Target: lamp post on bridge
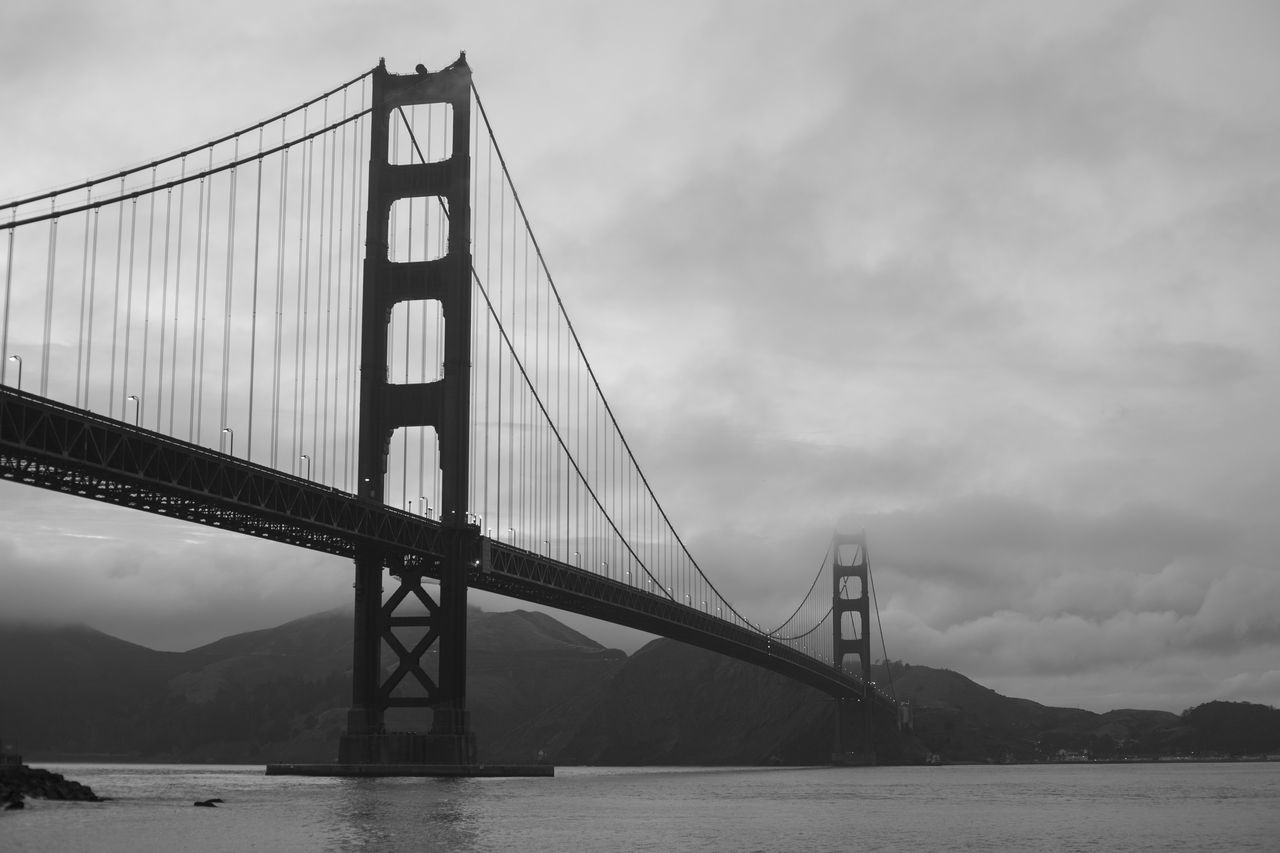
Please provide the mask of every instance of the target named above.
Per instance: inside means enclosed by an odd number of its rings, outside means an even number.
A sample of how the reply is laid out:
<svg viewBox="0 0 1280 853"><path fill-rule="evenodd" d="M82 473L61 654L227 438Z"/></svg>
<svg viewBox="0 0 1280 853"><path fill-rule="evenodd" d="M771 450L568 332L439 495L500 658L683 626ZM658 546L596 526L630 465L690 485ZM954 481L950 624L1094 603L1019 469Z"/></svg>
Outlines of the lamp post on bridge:
<svg viewBox="0 0 1280 853"><path fill-rule="evenodd" d="M310 456L306 454L299 455L299 461L306 462L306 479L311 480L311 460Z"/></svg>
<svg viewBox="0 0 1280 853"><path fill-rule="evenodd" d="M234 430L229 427L224 427L221 431L222 435L228 436L226 455L234 456Z"/></svg>
<svg viewBox="0 0 1280 853"><path fill-rule="evenodd" d="M21 356L16 354L13 354L8 357L8 361L15 361L17 364L17 376L16 389L20 391L22 382L22 370L23 364Z"/></svg>
<svg viewBox="0 0 1280 853"><path fill-rule="evenodd" d="M132 401L135 405L135 427L140 426L141 403L139 395L128 395L125 402Z"/></svg>

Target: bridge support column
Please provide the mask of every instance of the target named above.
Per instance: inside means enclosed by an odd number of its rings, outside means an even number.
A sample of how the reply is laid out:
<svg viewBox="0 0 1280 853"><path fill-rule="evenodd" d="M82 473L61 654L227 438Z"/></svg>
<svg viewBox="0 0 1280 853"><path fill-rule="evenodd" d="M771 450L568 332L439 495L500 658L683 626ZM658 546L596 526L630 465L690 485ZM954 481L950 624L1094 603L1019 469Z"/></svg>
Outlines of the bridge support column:
<svg viewBox="0 0 1280 853"><path fill-rule="evenodd" d="M851 654L858 654L864 690L863 696L836 697L835 729L833 744L833 764L874 764L873 721L874 685L871 675L869 618L870 611L869 564L865 535L837 535L833 537L832 551L833 596L832 600L833 662L838 670L845 671L845 656ZM850 581L857 583L857 588L850 590Z"/></svg>
<svg viewBox="0 0 1280 853"><path fill-rule="evenodd" d="M355 561L352 691L352 706L348 713L347 733L340 743L340 756L354 757L364 751L360 744L369 737L381 734L384 728L382 707L379 701L379 690L381 683L381 628L383 560L379 553L370 550L358 555ZM347 757L341 759L347 764Z"/></svg>
<svg viewBox="0 0 1280 853"><path fill-rule="evenodd" d="M461 535L452 538L449 557L440 574L440 606L441 624L439 677L440 697L433 709L433 723L430 734L432 751L439 757L432 763L449 763L470 764L476 761L476 740L470 726L470 717L466 707L466 675L467 573L472 556ZM478 541L479 528L473 528Z"/></svg>
<svg viewBox="0 0 1280 853"><path fill-rule="evenodd" d="M853 696L834 698L835 716L832 761L834 766L868 766L876 764L873 733L873 700L864 697Z"/></svg>
<svg viewBox="0 0 1280 853"><path fill-rule="evenodd" d="M440 72L392 76L382 63L373 71L364 278L362 292L358 489L359 499L383 503L389 443L396 428L433 427L440 445L440 520L447 532L445 552L431 557L391 553L371 545L356 555L356 601L352 704L338 753L342 764L473 766L478 760L465 702L467 598L467 576L480 530L469 523L468 489L471 325L470 176L471 72L463 57ZM443 370L439 380L416 383L389 382L388 326L397 303L438 301L444 323ZM449 223L445 256L427 261L397 261L388 256L391 205L407 198L439 203ZM451 110L451 154L438 162L391 163L388 147L390 119L405 120L403 106L445 103ZM419 731L387 732L384 712L390 709L432 710L430 729L423 720ZM385 603L381 600L383 567L399 578L399 586ZM398 659L394 671L384 680L381 665L381 645L386 644ZM422 587L423 574L440 578L438 603ZM397 606L406 601L422 605L414 615L397 615ZM422 663L433 646L439 663L434 675Z"/></svg>
<svg viewBox="0 0 1280 853"><path fill-rule="evenodd" d="M374 553L357 560L356 609L353 666L353 703L348 715L348 727L339 744L339 764L348 765L474 766L477 762L476 742L465 705L466 649L466 572L474 560L479 531L474 525L452 530L446 556L429 567L407 561L392 570L400 584L386 601L382 600L383 557ZM392 709L432 709L432 723L428 731L387 731L385 713ZM381 664L381 648L385 643L394 655L395 668L385 679ZM423 587L423 577L429 572L440 577L438 602ZM424 665L424 657L433 649L438 667ZM421 605L411 614L400 609L405 603Z"/></svg>

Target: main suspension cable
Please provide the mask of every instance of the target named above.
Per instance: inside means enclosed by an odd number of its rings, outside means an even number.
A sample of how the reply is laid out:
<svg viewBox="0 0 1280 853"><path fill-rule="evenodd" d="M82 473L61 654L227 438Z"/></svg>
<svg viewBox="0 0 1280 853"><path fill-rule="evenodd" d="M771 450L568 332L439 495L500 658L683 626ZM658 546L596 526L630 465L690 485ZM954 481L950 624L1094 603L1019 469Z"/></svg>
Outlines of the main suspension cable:
<svg viewBox="0 0 1280 853"><path fill-rule="evenodd" d="M478 90L473 83L472 92L488 133L493 152L498 156L500 165L539 262L547 276L547 283L556 301L565 325L616 434L636 471L645 489L681 552L707 586L743 623L762 634L768 634L765 630L736 609L721 592L701 568L674 526L639 464L629 443L624 435L611 407L603 394L598 378L587 357L575 328L565 309L562 298L546 263L541 247L531 229L526 211L515 187ZM648 574L648 568L631 549L628 542L628 549ZM614 528L625 544L626 538ZM577 471L577 462L569 455ZM587 487L595 500L594 491ZM597 498L597 506L604 510ZM548 417L544 407L543 416Z"/></svg>
<svg viewBox="0 0 1280 853"><path fill-rule="evenodd" d="M198 146L169 155L147 163L104 176L87 180L73 186L48 191L0 204L0 211L17 208L46 199L55 199L59 196L85 189L90 189L100 184L127 178L145 171L176 161L236 139L241 136L263 128L303 110L361 82L370 76L377 69L369 69L351 80L282 113ZM61 211L62 215L78 211ZM10 223L10 227L24 222Z"/></svg>

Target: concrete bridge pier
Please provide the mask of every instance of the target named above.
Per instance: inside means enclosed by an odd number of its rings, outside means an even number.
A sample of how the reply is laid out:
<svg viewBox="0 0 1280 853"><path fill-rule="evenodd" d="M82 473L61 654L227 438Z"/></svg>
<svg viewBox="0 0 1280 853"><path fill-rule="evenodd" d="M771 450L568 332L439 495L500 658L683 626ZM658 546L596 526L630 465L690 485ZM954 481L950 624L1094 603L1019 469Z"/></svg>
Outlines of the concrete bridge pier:
<svg viewBox="0 0 1280 853"><path fill-rule="evenodd" d="M835 715L833 739L832 764L836 766L873 766L877 763L874 742L874 718L873 700L865 697L835 697Z"/></svg>

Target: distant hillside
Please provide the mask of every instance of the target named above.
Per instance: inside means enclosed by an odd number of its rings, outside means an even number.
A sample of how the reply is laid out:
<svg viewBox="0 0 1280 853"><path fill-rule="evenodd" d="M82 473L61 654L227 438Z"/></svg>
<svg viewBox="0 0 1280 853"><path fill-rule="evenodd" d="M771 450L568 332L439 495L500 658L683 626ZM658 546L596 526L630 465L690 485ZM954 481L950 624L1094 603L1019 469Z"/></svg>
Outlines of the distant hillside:
<svg viewBox="0 0 1280 853"><path fill-rule="evenodd" d="M141 760L244 762L333 760L349 703L352 630L349 609L305 617L277 627L235 635L184 653L156 652L83 627L2 627L0 637L0 734L31 758L111 756ZM519 611L500 613L471 612L469 622L469 705L483 760L532 760L554 748L601 695L626 655L603 647L544 614ZM417 729L430 724L427 715L395 721ZM390 653L384 653L384 666L392 666Z"/></svg>
<svg viewBox="0 0 1280 853"><path fill-rule="evenodd" d="M615 678L611 689L556 759L564 763L636 764L821 763L830 759L835 710L831 698L766 671L669 640L656 640L633 655ZM925 761L974 762L1045 761L1086 755L1099 759L1180 755L1255 755L1280 750L1280 711L1246 703L1210 703L1177 715L1160 711L1118 710L1100 714L1078 709L1048 707L1029 700L1005 697L951 670L898 664L873 667L873 678L912 704L914 726L906 736L899 735L892 719L877 718L874 736L879 761L889 763Z"/></svg>
<svg viewBox="0 0 1280 853"><path fill-rule="evenodd" d="M1169 734L1180 727L1178 715L1157 711L1114 711L1104 715L1079 709L1050 707L1028 700L1005 697L953 671L922 666L895 664L891 675L897 695L913 704L914 730L929 752L952 761L1032 761L1056 758L1060 750L1077 753L1088 750L1100 757L1111 757L1120 753L1148 755L1161 754L1172 745Z"/></svg>
<svg viewBox="0 0 1280 853"><path fill-rule="evenodd" d="M348 609L309 616L274 628L239 634L184 653L156 652L83 627L0 627L0 734L31 759L102 757L190 762L332 761L350 698L351 615ZM830 760L835 707L829 697L770 672L670 640L655 640L628 658L538 612L473 613L469 621L468 702L483 761L524 762L542 760L563 764L811 764ZM887 763L931 760L991 762L1050 760L1067 755L1099 758L1188 754L1249 755L1280 751L1280 711L1246 703L1211 702L1178 715L1157 711L1119 710L1101 714L1004 697L952 671L894 663L891 669L877 667L873 678L913 704L914 729L903 738L889 716L876 722L878 760ZM428 718L388 717L392 728L420 728Z"/></svg>
<svg viewBox="0 0 1280 853"><path fill-rule="evenodd" d="M7 741L42 749L51 744L68 753L111 753L132 751L112 744L130 744L147 724L141 699L162 693L168 680L182 672L186 664L181 654L154 651L83 626L53 628L25 625L0 627L0 732Z"/></svg>
<svg viewBox="0 0 1280 853"><path fill-rule="evenodd" d="M1197 752L1213 752L1236 755L1255 755L1280 750L1280 710L1251 703L1214 701L1184 712L1180 720L1190 731L1190 746Z"/></svg>
<svg viewBox="0 0 1280 853"><path fill-rule="evenodd" d="M832 701L824 694L769 671L675 641L659 639L637 651L615 677L608 691L556 758L566 764L630 765L812 763L829 760L832 744Z"/></svg>

